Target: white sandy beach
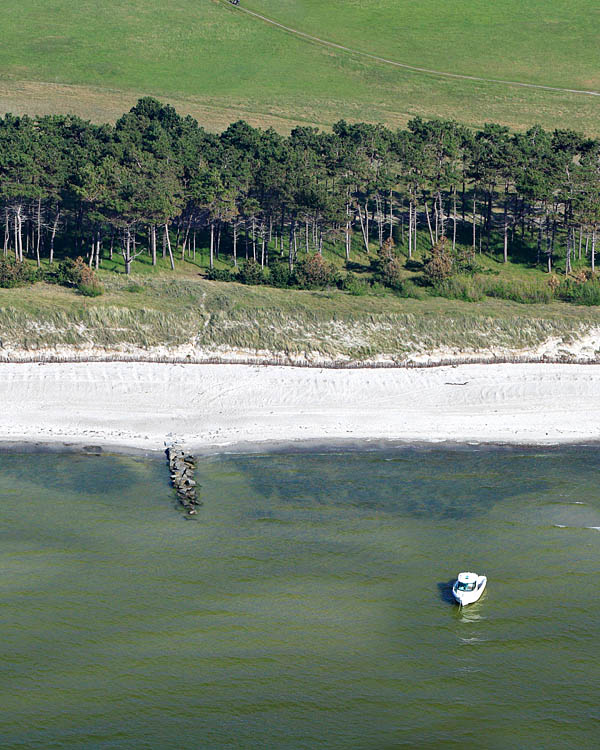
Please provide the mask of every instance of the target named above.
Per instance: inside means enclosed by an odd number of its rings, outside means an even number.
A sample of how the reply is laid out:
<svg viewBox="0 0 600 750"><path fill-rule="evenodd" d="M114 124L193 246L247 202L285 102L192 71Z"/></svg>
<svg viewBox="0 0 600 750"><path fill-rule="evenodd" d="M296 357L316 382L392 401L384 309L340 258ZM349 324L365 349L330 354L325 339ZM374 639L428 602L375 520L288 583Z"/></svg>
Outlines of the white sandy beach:
<svg viewBox="0 0 600 750"><path fill-rule="evenodd" d="M0 364L0 440L7 442L39 442L128 447L147 450L161 450L166 442L179 441L196 450L267 441L278 443L303 440L332 441L375 439L383 440L524 443L551 443L600 439L600 365L518 364L494 365L466 365L420 369L341 370L237 365L187 365L143 363Z"/></svg>

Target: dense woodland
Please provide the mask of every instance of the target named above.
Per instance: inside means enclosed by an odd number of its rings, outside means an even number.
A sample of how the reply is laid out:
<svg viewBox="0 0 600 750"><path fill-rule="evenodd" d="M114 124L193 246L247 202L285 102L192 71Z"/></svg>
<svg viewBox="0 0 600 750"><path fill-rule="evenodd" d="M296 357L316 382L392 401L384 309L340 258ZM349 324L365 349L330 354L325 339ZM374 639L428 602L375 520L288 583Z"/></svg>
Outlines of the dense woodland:
<svg viewBox="0 0 600 750"><path fill-rule="evenodd" d="M438 249L441 241L449 252L484 253L494 246L507 262L516 246L527 262L552 271L558 259L568 275L576 261L594 271L597 235L600 227L600 143L572 131L547 132L538 126L519 134L493 123L476 132L452 121L413 119L405 130L390 130L381 125L337 123L329 133L298 126L287 137L237 121L219 135L205 132L192 117L180 117L173 108L146 97L113 125L94 125L72 116L18 117L7 115L0 121L0 215L4 258L53 263L59 255L81 256L91 268L101 267L102 259L121 253L127 274L142 253L155 264L158 256L173 260L194 256L200 244L208 249L210 269L217 258L230 260L232 269L247 258L264 267L284 261L290 271L306 252L313 257L334 246L350 263L357 254L396 247L410 261L419 236Z"/></svg>

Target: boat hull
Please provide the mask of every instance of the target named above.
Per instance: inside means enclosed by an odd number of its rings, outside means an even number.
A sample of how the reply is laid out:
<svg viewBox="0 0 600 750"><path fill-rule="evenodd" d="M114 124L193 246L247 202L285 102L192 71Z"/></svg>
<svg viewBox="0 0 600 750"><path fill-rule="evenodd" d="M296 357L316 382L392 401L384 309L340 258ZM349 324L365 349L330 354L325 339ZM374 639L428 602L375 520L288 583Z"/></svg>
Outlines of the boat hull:
<svg viewBox="0 0 600 750"><path fill-rule="evenodd" d="M457 589L457 583L455 583L452 590L453 596L459 606L466 606L476 602L480 599L484 592L487 584L487 580L486 576L480 576L477 582L475 589L471 591L463 591Z"/></svg>

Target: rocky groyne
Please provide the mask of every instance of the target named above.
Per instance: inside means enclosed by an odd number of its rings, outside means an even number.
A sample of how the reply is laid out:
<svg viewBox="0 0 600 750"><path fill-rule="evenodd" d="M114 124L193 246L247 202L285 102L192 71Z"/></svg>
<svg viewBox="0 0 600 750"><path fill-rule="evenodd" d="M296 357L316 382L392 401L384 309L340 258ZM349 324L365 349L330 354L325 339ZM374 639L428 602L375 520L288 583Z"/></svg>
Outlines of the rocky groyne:
<svg viewBox="0 0 600 750"><path fill-rule="evenodd" d="M178 445L168 446L166 452L169 465L172 484L176 492L179 503L182 505L188 515L196 515L198 507L203 505L198 496L197 484L195 480L195 474L196 462L195 458Z"/></svg>

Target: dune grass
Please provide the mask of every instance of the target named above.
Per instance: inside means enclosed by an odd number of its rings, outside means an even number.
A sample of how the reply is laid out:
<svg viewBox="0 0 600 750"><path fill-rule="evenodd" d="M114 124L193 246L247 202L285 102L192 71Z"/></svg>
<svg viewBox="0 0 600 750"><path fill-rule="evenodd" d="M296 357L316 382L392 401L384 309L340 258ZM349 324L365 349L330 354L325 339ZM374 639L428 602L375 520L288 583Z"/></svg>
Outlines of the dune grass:
<svg viewBox="0 0 600 750"><path fill-rule="evenodd" d="M299 122L327 127L340 117L402 126L412 115L450 117L474 126L493 120L521 130L536 121L547 127L569 127L600 135L600 97L522 88L415 73L306 41L257 20L219 0L181 0L167 6L157 0L109 1L102 3L47 0L24 5L18 0L5 0L0 55L0 109L17 113L72 112L98 121L113 120L142 94L161 96L216 131L238 117L285 132ZM600 89L600 78L593 53L600 26L600 14L593 0L564 0L491 3L481 0L466 0L462 3L414 2L407 0L242 0L245 6L332 41L415 65L471 75L516 80L569 88Z"/></svg>
<svg viewBox="0 0 600 750"><path fill-rule="evenodd" d="M106 294L96 299L85 299L72 290L39 284L26 288L0 290L0 356L16 348L31 352L63 346L79 349L91 347L106 351L191 346L198 350L223 354L230 350L258 351L268 353L362 360L383 356L400 361L411 355L442 349L448 353L533 348L553 336L568 342L600 323L600 310L556 303L523 306L495 298L471 304L442 298L402 299L390 294L357 298L339 291L296 291L207 281L196 277L170 277L160 272L127 278L114 274L103 275Z"/></svg>

